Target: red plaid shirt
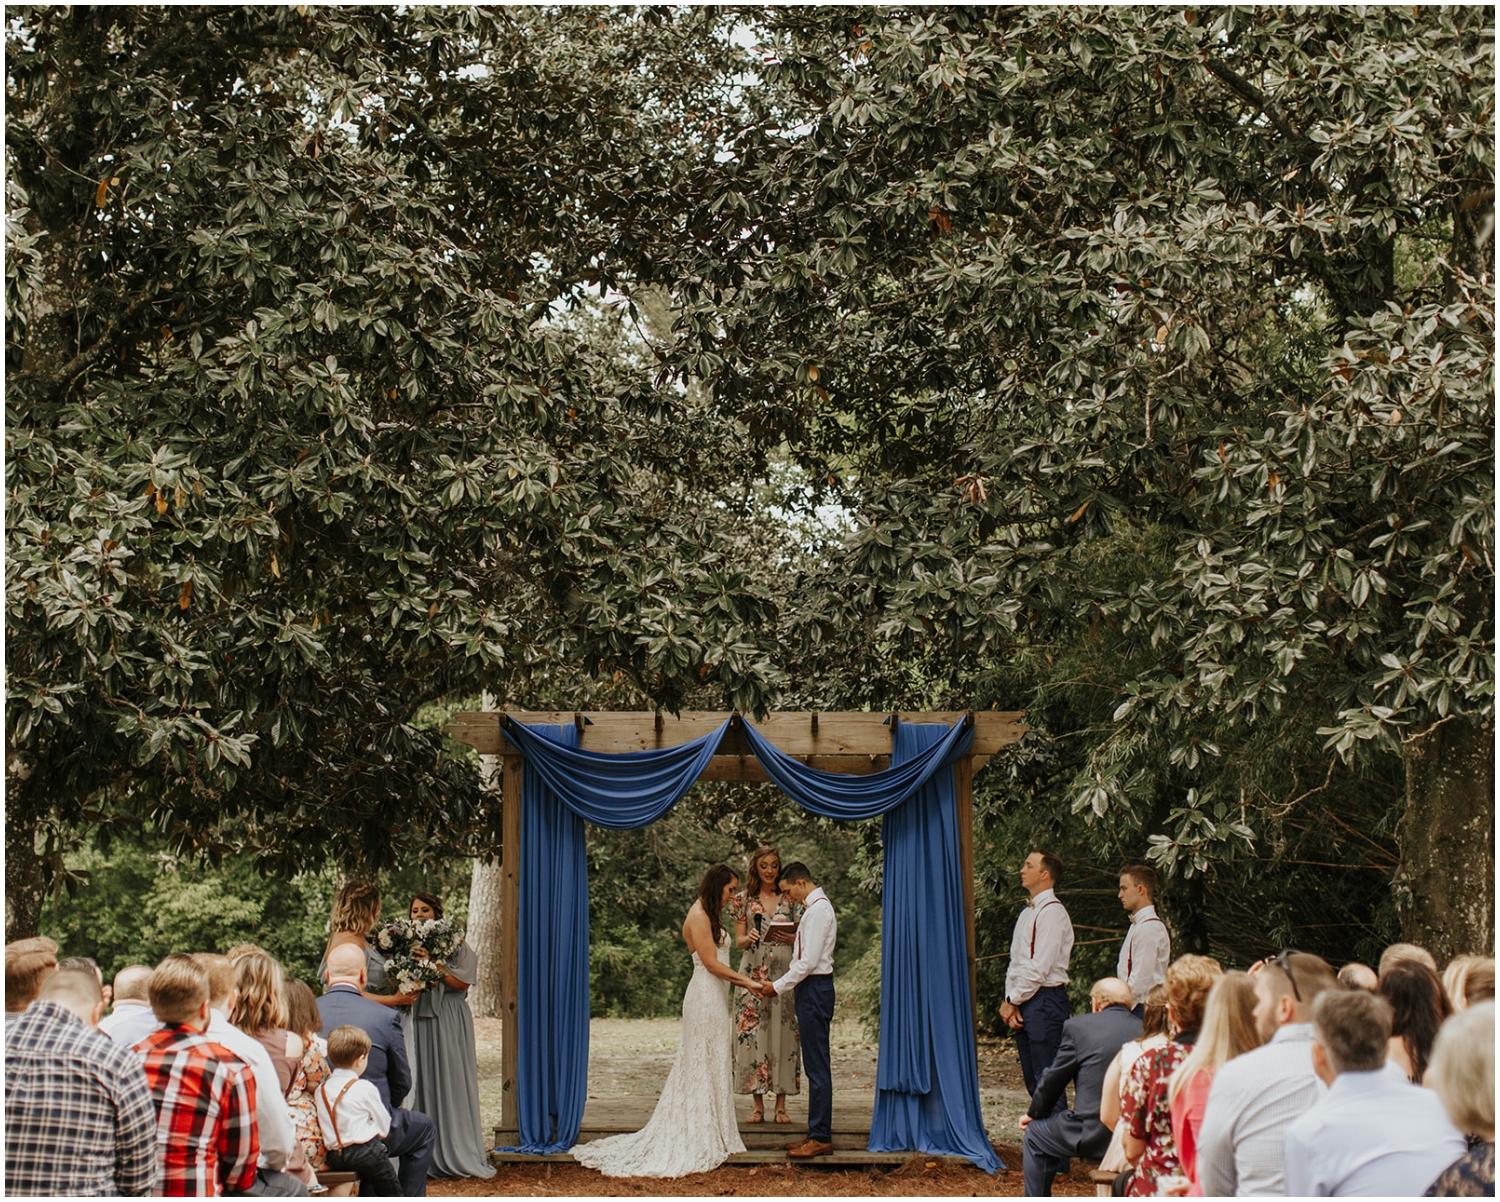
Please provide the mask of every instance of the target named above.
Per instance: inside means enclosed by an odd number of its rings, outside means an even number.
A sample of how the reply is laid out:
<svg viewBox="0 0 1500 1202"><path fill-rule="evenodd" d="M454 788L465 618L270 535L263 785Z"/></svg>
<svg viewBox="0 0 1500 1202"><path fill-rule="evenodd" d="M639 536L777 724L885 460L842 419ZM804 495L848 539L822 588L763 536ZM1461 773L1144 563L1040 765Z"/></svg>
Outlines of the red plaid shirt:
<svg viewBox="0 0 1500 1202"><path fill-rule="evenodd" d="M137 1045L157 1109L157 1146L162 1168L161 1196L218 1196L225 1191L244 1192L255 1182L259 1149L256 1122L256 1091L253 1071L233 1053L190 1026L177 1026L160 1029Z"/></svg>

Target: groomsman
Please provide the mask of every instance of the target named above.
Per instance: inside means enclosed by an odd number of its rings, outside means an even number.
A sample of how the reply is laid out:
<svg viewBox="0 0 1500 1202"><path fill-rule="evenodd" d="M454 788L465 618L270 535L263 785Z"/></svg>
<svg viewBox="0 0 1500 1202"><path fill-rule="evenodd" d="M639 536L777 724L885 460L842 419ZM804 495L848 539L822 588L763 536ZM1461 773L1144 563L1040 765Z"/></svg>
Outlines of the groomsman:
<svg viewBox="0 0 1500 1202"><path fill-rule="evenodd" d="M1070 1014L1067 992L1069 962L1074 941L1073 928L1066 909L1054 892L1062 871L1061 860L1046 851L1032 850L1020 871L1020 882L1031 897L1014 926L1001 1018L1014 1032L1027 1092L1033 1095L1042 1076L1052 1062L1061 1042L1063 1026ZM1058 1098L1058 1106L1065 1106L1065 1098Z"/></svg>
<svg viewBox="0 0 1500 1202"><path fill-rule="evenodd" d="M1157 886L1157 875L1154 869L1143 865L1128 865L1120 872L1118 896L1132 923L1118 955L1117 976L1128 984L1133 997L1132 1012L1139 1018L1143 1018L1145 996L1154 985L1163 984L1171 959L1171 941L1167 928L1156 912L1153 899Z"/></svg>

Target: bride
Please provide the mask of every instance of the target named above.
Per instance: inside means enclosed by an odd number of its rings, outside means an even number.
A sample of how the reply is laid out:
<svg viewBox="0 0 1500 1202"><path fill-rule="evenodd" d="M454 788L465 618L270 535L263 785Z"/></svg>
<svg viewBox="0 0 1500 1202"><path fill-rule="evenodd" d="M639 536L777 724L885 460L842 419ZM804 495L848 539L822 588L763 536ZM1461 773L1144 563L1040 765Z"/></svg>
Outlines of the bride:
<svg viewBox="0 0 1500 1202"><path fill-rule="evenodd" d="M753 990L756 984L729 967L729 938L719 916L738 887L738 876L723 864L709 868L683 926L683 937L692 954L694 970L684 996L681 1040L671 1070L650 1122L640 1131L575 1145L571 1150L575 1161L610 1176L675 1177L715 1169L732 1153L744 1151L734 1107L732 1064L732 1020L729 1005L729 983Z"/></svg>

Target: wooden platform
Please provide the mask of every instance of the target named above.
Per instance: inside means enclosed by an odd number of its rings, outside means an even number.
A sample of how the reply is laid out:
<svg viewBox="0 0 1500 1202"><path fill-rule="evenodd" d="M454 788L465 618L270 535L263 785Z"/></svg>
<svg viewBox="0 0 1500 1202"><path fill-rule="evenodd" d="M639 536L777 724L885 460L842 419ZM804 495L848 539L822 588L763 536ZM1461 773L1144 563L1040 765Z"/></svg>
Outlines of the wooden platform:
<svg viewBox="0 0 1500 1202"><path fill-rule="evenodd" d="M965 1159L908 1152L870 1152L867 1146L873 1110L873 1093L835 1093L832 1130L833 1154L795 1163L828 1168L896 1167L916 1155L941 1163L968 1164ZM753 1166L789 1162L783 1145L807 1135L805 1096L788 1098L787 1109L791 1124L773 1123L774 1100L767 1098L766 1123L754 1125L748 1121L754 1109L748 1095L735 1098L740 1135L748 1151L731 1155L725 1163L731 1166ZM588 1099L577 1143L640 1130L649 1121L657 1100L655 1096L615 1096ZM573 1157L567 1152L544 1155L492 1151L489 1158L496 1163L552 1162L573 1163ZM495 1129L495 1148L515 1147L519 1142L519 1132Z"/></svg>

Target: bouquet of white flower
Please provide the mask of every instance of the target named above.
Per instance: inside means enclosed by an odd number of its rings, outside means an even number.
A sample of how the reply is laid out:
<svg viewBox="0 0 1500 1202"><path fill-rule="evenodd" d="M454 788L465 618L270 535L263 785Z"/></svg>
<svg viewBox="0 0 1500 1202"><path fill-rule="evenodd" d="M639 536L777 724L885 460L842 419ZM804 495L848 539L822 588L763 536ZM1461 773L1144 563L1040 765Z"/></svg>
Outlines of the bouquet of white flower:
<svg viewBox="0 0 1500 1202"><path fill-rule="evenodd" d="M446 962L464 939L465 930L450 919L431 919L416 921L406 918L397 918L375 932L374 941L383 957L388 980L396 993L415 993L443 977ZM424 950L425 956L417 955Z"/></svg>

